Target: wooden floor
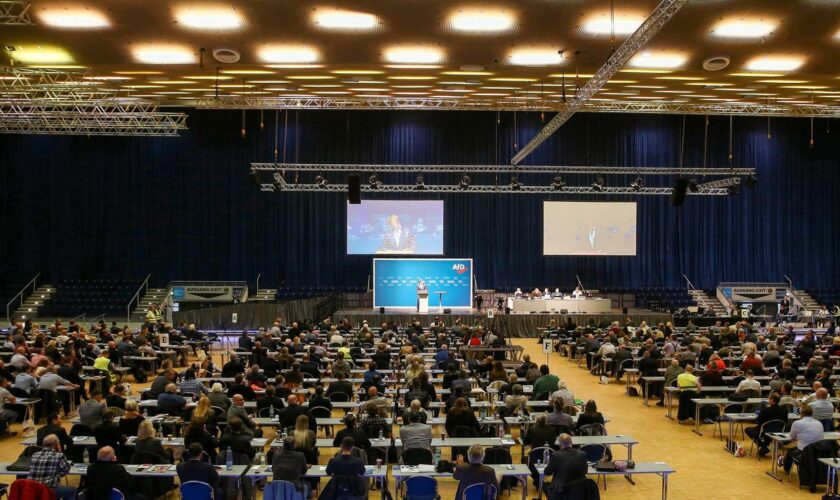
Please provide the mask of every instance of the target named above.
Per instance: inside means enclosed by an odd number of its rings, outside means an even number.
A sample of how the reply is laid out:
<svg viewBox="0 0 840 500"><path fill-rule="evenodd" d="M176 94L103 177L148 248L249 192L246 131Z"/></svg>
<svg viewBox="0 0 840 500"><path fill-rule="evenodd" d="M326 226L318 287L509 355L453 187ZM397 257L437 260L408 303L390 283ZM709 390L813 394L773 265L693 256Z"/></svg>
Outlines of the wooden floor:
<svg viewBox="0 0 840 500"><path fill-rule="evenodd" d="M668 494L669 499L745 498L753 494L771 498L819 498L787 481L779 482L766 475L770 464L766 458L759 462L753 457L737 458L723 451L723 442L712 436L712 425L704 426L704 436L695 435L690 424L680 424L665 418L665 409L653 405L646 409L639 398L625 397L623 384L600 385L597 378L557 354L552 354L549 359L550 370L566 381L578 399L595 399L601 411L611 419L607 427L610 434L628 435L641 442L634 447L634 459L638 461L663 461L676 468L677 472L670 476ZM622 478L608 478L606 492L601 485L602 499L659 499L661 492L661 480L657 477L638 477L634 486ZM13 461L23 449L19 444L20 436L0 440L0 461ZM514 343L523 345L534 361L541 364L546 359L538 342L533 339L514 339ZM443 500L454 497L455 484L452 480L440 481L440 492ZM335 450L321 450L321 462L325 463ZM615 458L625 458L623 447L614 447ZM536 490L529 485L528 498L536 498ZM519 499L522 490L515 490L510 498ZM9 483L15 478L2 476L0 482ZM135 392L146 385L133 384ZM266 437L272 437L272 431L268 429ZM514 450L513 456L518 459L518 450ZM15 425L12 429L19 431L21 426ZM370 497L378 497L378 492L373 492ZM71 485L78 481L71 477Z"/></svg>

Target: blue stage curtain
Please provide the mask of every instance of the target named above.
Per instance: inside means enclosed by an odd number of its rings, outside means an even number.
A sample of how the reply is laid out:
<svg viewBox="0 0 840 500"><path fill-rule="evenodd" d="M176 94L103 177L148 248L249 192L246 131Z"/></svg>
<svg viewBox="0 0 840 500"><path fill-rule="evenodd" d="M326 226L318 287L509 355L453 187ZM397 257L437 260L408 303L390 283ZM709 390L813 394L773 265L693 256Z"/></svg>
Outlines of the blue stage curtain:
<svg viewBox="0 0 840 500"><path fill-rule="evenodd" d="M92 278L140 278L151 272L153 283L164 284L171 279L233 279L253 281L262 272L261 285L308 291L365 287L372 257L345 255L345 196L337 194L260 193L247 173L250 161L272 161L275 135L273 112L266 112L266 128L260 133L257 112L248 112L248 137L240 138L240 112L190 110L189 130L179 138L137 138L0 136L0 231L0 280L17 281L42 270L50 280ZM589 288L681 286L684 273L699 287L712 287L722 280L781 281L786 273L799 287L833 287L840 277L834 231L840 212L840 145L824 120L816 121L816 146L809 148L809 120L777 118L771 120L772 139L767 138L767 118L733 119L733 161L728 160L729 118L711 117L707 166L756 166L760 184L734 197L688 197L681 208L672 207L667 196L625 197L638 201L638 255L634 257L546 257L542 255L542 200L623 200L589 195L445 195L445 254L449 257L473 257L480 288L572 287L577 274ZM285 154L282 112L279 132L280 156L290 161L352 163L484 164L503 163L541 127L539 113L364 111L290 111ZM532 165L677 166L680 156L681 116L578 114L527 160ZM702 166L704 117L686 117L684 166ZM457 182L461 174L426 175L426 182ZM552 176L521 176L520 181L548 183ZM633 177L606 179L626 186ZM569 177L569 183L590 183L593 179ZM495 182L494 178L474 176L473 182ZM648 179L648 183L670 184L671 179ZM405 174L402 182L414 183L414 174Z"/></svg>

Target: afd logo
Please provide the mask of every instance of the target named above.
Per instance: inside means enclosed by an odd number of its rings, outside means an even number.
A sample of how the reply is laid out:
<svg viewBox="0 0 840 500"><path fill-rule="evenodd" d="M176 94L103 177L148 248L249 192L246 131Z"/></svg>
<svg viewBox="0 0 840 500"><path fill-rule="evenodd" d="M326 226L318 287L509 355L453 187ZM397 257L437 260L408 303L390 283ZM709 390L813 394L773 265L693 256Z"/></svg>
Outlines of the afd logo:
<svg viewBox="0 0 840 500"><path fill-rule="evenodd" d="M466 272L469 268L464 264L455 264L452 266L452 270L456 271L458 274L462 274Z"/></svg>

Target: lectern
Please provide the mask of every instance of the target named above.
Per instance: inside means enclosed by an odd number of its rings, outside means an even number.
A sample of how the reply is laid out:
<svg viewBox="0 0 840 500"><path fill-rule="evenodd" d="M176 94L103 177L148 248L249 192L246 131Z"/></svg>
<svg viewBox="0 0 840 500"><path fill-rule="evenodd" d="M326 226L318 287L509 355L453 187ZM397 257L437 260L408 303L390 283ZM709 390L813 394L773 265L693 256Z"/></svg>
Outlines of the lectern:
<svg viewBox="0 0 840 500"><path fill-rule="evenodd" d="M428 300L429 292L427 288L422 290L417 290L417 313L428 313Z"/></svg>

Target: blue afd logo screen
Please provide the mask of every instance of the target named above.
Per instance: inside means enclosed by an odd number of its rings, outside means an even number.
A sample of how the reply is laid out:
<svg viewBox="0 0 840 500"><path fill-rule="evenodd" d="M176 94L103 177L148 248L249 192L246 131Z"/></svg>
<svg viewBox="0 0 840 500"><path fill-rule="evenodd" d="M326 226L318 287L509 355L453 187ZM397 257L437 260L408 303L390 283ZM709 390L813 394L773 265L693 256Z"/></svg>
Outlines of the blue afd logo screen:
<svg viewBox="0 0 840 500"><path fill-rule="evenodd" d="M438 307L438 291L443 292L443 307L456 308L467 308L472 306L472 259L374 259L374 307L398 307L415 308L417 301L416 287L419 280L424 280L429 293L429 308Z"/></svg>

